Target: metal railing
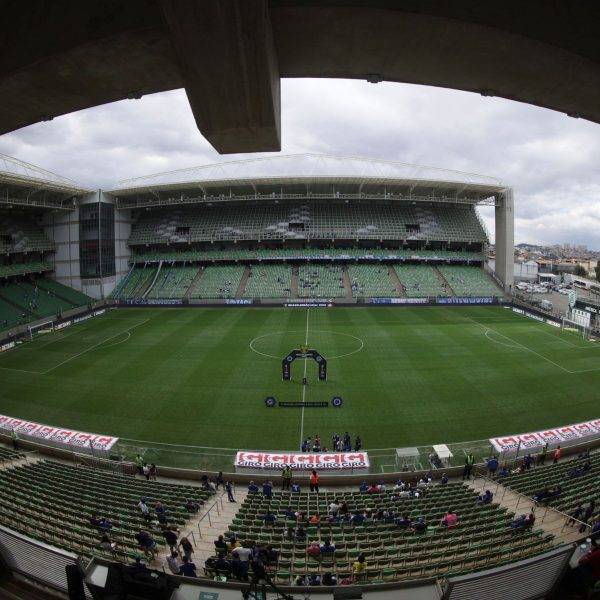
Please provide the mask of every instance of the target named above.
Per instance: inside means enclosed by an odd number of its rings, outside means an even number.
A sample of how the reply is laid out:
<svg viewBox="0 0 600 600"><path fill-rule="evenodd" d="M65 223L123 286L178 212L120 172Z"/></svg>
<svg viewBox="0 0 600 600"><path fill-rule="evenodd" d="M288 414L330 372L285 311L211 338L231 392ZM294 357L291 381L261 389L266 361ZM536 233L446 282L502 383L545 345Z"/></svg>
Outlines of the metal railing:
<svg viewBox="0 0 600 600"><path fill-rule="evenodd" d="M206 512L199 520L197 525L199 537L201 538L203 537L201 528L201 524L207 519L211 528L212 526L211 513L214 509L219 516L223 508L223 499L224 491L220 497L216 499L214 503L210 506Z"/></svg>

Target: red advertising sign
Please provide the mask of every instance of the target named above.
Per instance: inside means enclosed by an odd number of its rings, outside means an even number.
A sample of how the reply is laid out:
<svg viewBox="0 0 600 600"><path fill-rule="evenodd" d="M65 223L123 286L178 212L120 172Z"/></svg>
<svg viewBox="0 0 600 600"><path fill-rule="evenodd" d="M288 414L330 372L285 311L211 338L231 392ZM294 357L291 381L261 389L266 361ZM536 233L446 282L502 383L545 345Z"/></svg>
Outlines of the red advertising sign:
<svg viewBox="0 0 600 600"><path fill-rule="evenodd" d="M234 465L243 468L282 469L285 465L296 470L335 470L360 469L369 467L368 452L332 453L289 453L241 451L237 453Z"/></svg>

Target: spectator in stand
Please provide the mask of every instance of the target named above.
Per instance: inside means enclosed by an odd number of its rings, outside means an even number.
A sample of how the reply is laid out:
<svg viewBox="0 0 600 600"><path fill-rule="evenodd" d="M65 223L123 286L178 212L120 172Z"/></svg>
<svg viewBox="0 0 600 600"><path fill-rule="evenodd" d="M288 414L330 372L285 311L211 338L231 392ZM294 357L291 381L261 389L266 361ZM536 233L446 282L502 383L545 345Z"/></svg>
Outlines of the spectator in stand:
<svg viewBox="0 0 600 600"><path fill-rule="evenodd" d="M408 513L405 513L401 518L396 520L396 525L401 528L407 529L412 526L411 525L411 520Z"/></svg>
<svg viewBox="0 0 600 600"><path fill-rule="evenodd" d="M339 501L335 497L330 504L328 513L333 516L337 516L340 510L340 508Z"/></svg>
<svg viewBox="0 0 600 600"><path fill-rule="evenodd" d="M354 563L353 568L353 572L355 580L360 580L365 578L368 564L364 554L360 554L357 559Z"/></svg>
<svg viewBox="0 0 600 600"><path fill-rule="evenodd" d="M98 518L96 513L92 513L89 520L91 526L92 525L94 527L99 528L100 523L100 519Z"/></svg>
<svg viewBox="0 0 600 600"><path fill-rule="evenodd" d="M196 565L186 556L183 557L183 562L180 566L179 574L183 576L190 577L196 577Z"/></svg>
<svg viewBox="0 0 600 600"><path fill-rule="evenodd" d="M244 547L240 545L240 546L232 550L232 555L237 557L243 562L249 562L252 555L252 549L250 548Z"/></svg>
<svg viewBox="0 0 600 600"><path fill-rule="evenodd" d="M148 482L150 479L150 465L149 465L146 463L144 463L143 468L143 474L145 477Z"/></svg>
<svg viewBox="0 0 600 600"><path fill-rule="evenodd" d="M531 454L528 453L524 458L523 460L523 464L525 468L525 470L529 470L531 466L532 460Z"/></svg>
<svg viewBox="0 0 600 600"><path fill-rule="evenodd" d="M443 473L439 484L444 485L448 484L449 480L449 479L446 473Z"/></svg>
<svg viewBox="0 0 600 600"><path fill-rule="evenodd" d="M312 556L316 556L320 555L321 550L320 549L319 543L317 541L313 541L307 548L306 551L308 555Z"/></svg>
<svg viewBox="0 0 600 600"><path fill-rule="evenodd" d="M381 491L381 487L379 484L373 483L367 489L367 493L376 493Z"/></svg>
<svg viewBox="0 0 600 600"><path fill-rule="evenodd" d="M412 529L414 533L420 535L426 533L427 529L427 525L426 520L424 516L420 516L417 521L413 524Z"/></svg>
<svg viewBox="0 0 600 600"><path fill-rule="evenodd" d="M499 465L498 460L496 456L492 456L492 457L488 459L487 464L488 473L488 477L493 478L495 475Z"/></svg>
<svg viewBox="0 0 600 600"><path fill-rule="evenodd" d="M310 477L309 481L310 489L311 492L319 492L319 478L318 474L316 470L313 470Z"/></svg>
<svg viewBox="0 0 600 600"><path fill-rule="evenodd" d="M101 539L100 544L101 549L107 552L110 552L112 556L116 558L116 554L115 550L117 545L116 543L111 541L107 533L103 534Z"/></svg>
<svg viewBox="0 0 600 600"><path fill-rule="evenodd" d="M143 563L141 562L141 558L140 556L136 556L133 563L129 564L128 567L130 569L137 572L148 571L148 570L147 566Z"/></svg>
<svg viewBox="0 0 600 600"><path fill-rule="evenodd" d="M487 504L491 503L493 498L493 494L490 490L486 490L484 494L480 495L476 502L478 504Z"/></svg>
<svg viewBox="0 0 600 600"><path fill-rule="evenodd" d="M556 464L559 460L561 458L562 452L561 447L562 446L558 445L555 451L554 455L553 464Z"/></svg>
<svg viewBox="0 0 600 600"><path fill-rule="evenodd" d="M218 539L214 541L215 550L217 554L226 554L228 549L223 535L219 535Z"/></svg>
<svg viewBox="0 0 600 600"><path fill-rule="evenodd" d="M215 479L215 484L217 489L217 491L222 484L224 487L224 481L223 472L221 471L219 471L216 476Z"/></svg>
<svg viewBox="0 0 600 600"><path fill-rule="evenodd" d="M257 485L253 482L255 481L250 481L249 485L248 486L248 493L252 494L257 493L258 493L259 489Z"/></svg>
<svg viewBox="0 0 600 600"><path fill-rule="evenodd" d="M320 551L322 553L334 553L336 549L335 545L333 544L329 538L326 538L324 542L322 546L321 544Z"/></svg>
<svg viewBox="0 0 600 600"><path fill-rule="evenodd" d="M153 463L151 463L149 469L149 477L154 481L158 480L157 479L157 468L155 464Z"/></svg>
<svg viewBox="0 0 600 600"><path fill-rule="evenodd" d="M177 551L172 551L170 555L167 557L166 562L169 569L172 574L179 574L180 568L180 564L178 558L179 555Z"/></svg>
<svg viewBox="0 0 600 600"><path fill-rule="evenodd" d="M318 512L311 516L310 520L308 521L312 524L318 525L320 522L320 515Z"/></svg>
<svg viewBox="0 0 600 600"><path fill-rule="evenodd" d="M141 512L143 517L146 521L150 521L151 519L150 511L148 505L147 507L146 497L142 496L139 501L138 505L137 505Z"/></svg>
<svg viewBox="0 0 600 600"><path fill-rule="evenodd" d="M291 492L294 493L299 493L302 491L298 482L294 482L291 487Z"/></svg>
<svg viewBox="0 0 600 600"><path fill-rule="evenodd" d="M232 482L228 480L225 484L225 489L227 493L229 502L236 503L235 499L233 495L233 486Z"/></svg>
<svg viewBox="0 0 600 600"><path fill-rule="evenodd" d="M593 547L590 552L587 553L579 559L579 565L587 570L591 577L591 584L594 585L600 580L600 547Z"/></svg>
<svg viewBox="0 0 600 600"><path fill-rule="evenodd" d="M579 529L579 533L584 533L586 529L588 523L595 511L595 500L591 499L588 506L585 509L583 514L581 518L582 524Z"/></svg>
<svg viewBox="0 0 600 600"><path fill-rule="evenodd" d="M363 481L359 486L359 491L362 492L367 492L369 489L370 485L365 481Z"/></svg>
<svg viewBox="0 0 600 600"><path fill-rule="evenodd" d="M510 527L514 529L515 530L517 530L525 526L526 522L527 519L525 514L521 514L518 518L511 522Z"/></svg>
<svg viewBox="0 0 600 600"><path fill-rule="evenodd" d="M323 576L321 582L323 586L334 586L337 584L337 580L335 576L333 576L331 572L326 572Z"/></svg>
<svg viewBox="0 0 600 600"><path fill-rule="evenodd" d="M302 541L306 540L306 531L302 526L298 526L296 529L295 534L295 538L300 541Z"/></svg>
<svg viewBox="0 0 600 600"><path fill-rule="evenodd" d="M267 481L262 484L262 492L264 497L268 499L271 499L273 494L273 486L271 482Z"/></svg>
<svg viewBox="0 0 600 600"><path fill-rule="evenodd" d="M238 556L233 556L232 560L229 562L232 576L239 580L244 581L248 579L248 563L241 560Z"/></svg>
<svg viewBox="0 0 600 600"><path fill-rule="evenodd" d="M581 502L574 510L570 515L570 517L568 521L567 522L567 526L573 526L581 517L584 511Z"/></svg>
<svg viewBox="0 0 600 600"><path fill-rule="evenodd" d="M288 506L284 511L283 513L287 521L288 520L296 520L296 513Z"/></svg>
<svg viewBox="0 0 600 600"><path fill-rule="evenodd" d="M157 547L156 543L148 531L141 530L135 537L139 545L146 555L150 557L150 561L154 559L157 552Z"/></svg>
<svg viewBox="0 0 600 600"><path fill-rule="evenodd" d="M228 541L227 544L227 548L229 552L233 552L234 549L239 548L242 546L235 536L231 536Z"/></svg>
<svg viewBox="0 0 600 600"><path fill-rule="evenodd" d="M98 528L101 530L106 531L110 531L113 527L113 525L110 521L104 517L103 517L99 520L98 524Z"/></svg>
<svg viewBox="0 0 600 600"><path fill-rule="evenodd" d="M273 514L267 509L265 513L261 517L262 520L266 522L270 522L272 523L276 521L277 519L276 515Z"/></svg>
<svg viewBox="0 0 600 600"><path fill-rule="evenodd" d="M167 528L163 530L162 534L167 544L172 552L174 552L177 546L178 538L178 531L170 528Z"/></svg>
<svg viewBox="0 0 600 600"><path fill-rule="evenodd" d="M361 450L362 446L362 442L359 436L357 436L355 441L354 450L355 452L359 452Z"/></svg>
<svg viewBox="0 0 600 600"><path fill-rule="evenodd" d="M184 507L187 511L192 513L196 513L199 511L200 505L200 504L189 499L186 499L186 501Z"/></svg>
<svg viewBox="0 0 600 600"><path fill-rule="evenodd" d="M440 526L443 526L449 529L457 525L458 521L458 517L453 511L449 509L447 513L440 522Z"/></svg>
<svg viewBox="0 0 600 600"><path fill-rule="evenodd" d="M191 561L192 556L194 548L192 544L187 537L182 537L179 542L179 545L182 552L184 558L186 558Z"/></svg>

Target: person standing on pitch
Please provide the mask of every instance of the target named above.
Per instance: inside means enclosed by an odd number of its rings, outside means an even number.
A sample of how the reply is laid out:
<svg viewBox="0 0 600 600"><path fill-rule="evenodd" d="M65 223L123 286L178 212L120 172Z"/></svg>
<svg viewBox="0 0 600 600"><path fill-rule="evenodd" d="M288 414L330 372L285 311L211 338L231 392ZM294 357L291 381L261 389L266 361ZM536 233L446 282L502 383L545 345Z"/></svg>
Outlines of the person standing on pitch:
<svg viewBox="0 0 600 600"><path fill-rule="evenodd" d="M282 490L290 490L290 487L292 475L292 471L288 464L283 468L282 477Z"/></svg>
<svg viewBox="0 0 600 600"><path fill-rule="evenodd" d="M465 480L465 478L470 479L471 472L475 461L474 455L469 451L465 459L465 464L463 472L462 479Z"/></svg>

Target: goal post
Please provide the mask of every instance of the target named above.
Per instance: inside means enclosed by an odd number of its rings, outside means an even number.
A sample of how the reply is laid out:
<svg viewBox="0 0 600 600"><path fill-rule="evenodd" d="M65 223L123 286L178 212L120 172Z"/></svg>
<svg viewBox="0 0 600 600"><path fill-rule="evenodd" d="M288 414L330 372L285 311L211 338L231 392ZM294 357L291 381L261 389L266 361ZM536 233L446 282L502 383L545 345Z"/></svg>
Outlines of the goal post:
<svg viewBox="0 0 600 600"><path fill-rule="evenodd" d="M589 340L591 336L591 328L590 326L580 322L566 317L562 317L561 324L561 331L567 331L581 335L584 339Z"/></svg>
<svg viewBox="0 0 600 600"><path fill-rule="evenodd" d="M48 321L32 326L28 326L29 341L33 341L34 335L45 333L49 333L54 332L55 328L54 325L54 321Z"/></svg>

